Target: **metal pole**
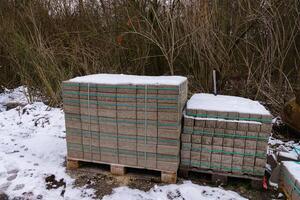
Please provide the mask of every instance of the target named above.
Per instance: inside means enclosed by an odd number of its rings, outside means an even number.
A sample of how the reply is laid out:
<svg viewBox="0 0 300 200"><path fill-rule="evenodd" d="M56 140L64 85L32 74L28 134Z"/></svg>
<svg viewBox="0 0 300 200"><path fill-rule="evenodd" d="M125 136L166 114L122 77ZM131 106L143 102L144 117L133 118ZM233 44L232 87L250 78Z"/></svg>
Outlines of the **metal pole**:
<svg viewBox="0 0 300 200"><path fill-rule="evenodd" d="M217 95L217 86L216 83L217 85L217 80L215 79L217 79L216 75L216 71L214 68L213 73L213 79L214 91L214 95Z"/></svg>
<svg viewBox="0 0 300 200"><path fill-rule="evenodd" d="M298 74L296 82L296 86L294 90L295 91L296 101L297 104L300 105L300 67L298 70Z"/></svg>

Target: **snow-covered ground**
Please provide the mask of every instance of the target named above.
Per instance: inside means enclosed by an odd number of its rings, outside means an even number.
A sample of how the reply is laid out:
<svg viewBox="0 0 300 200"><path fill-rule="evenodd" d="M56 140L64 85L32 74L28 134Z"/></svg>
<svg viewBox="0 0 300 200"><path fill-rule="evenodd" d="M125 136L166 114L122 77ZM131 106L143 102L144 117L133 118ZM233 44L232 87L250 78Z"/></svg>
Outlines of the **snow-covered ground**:
<svg viewBox="0 0 300 200"><path fill-rule="evenodd" d="M43 197L43 199L63 199L62 192L65 199L77 199L82 196L82 199L88 199L94 192L83 188L73 188L73 181L66 173L63 164L65 160L66 150L64 119L64 115L61 109L50 108L40 102L29 104L22 108L18 107L7 111L0 112L0 190L12 197L21 196L25 196L31 199L37 199ZM55 175L56 180L64 179L66 186L62 186L56 189L46 190L45 178L51 175Z"/></svg>
<svg viewBox="0 0 300 200"><path fill-rule="evenodd" d="M20 88L0 94L0 194L5 192L10 198L19 197L25 197L25 199L45 199L49 200L66 199L68 200L91 199L95 198L94 190L83 187L74 187L75 180L68 175L64 165L66 153L64 114L61 109L48 107L41 102L35 102L31 104L27 104L27 99L23 92L27 89L21 86ZM166 200L173 199L198 200L223 199L240 200L245 199L236 193L231 191L227 191L221 188L216 188L205 186L199 186L188 181L182 184L176 184L154 187L150 191L146 192L125 187L115 188L112 194L104 197L103 200L117 200L121 199L136 200ZM5 104L10 101L15 101L25 105L6 111Z"/></svg>
<svg viewBox="0 0 300 200"><path fill-rule="evenodd" d="M178 185L173 184L159 187L157 186L151 189L150 191L146 192L134 189L130 189L127 187L121 187L114 189L113 194L108 196L104 196L103 200L162 200L218 200L216 199L223 200L239 200L246 199L231 191L226 191L220 188L215 188L207 186L201 186L194 184L187 180L185 183Z"/></svg>
<svg viewBox="0 0 300 200"><path fill-rule="evenodd" d="M28 103L28 99L27 99L26 95L23 94L28 92L27 91L26 87L21 86L21 87L16 88L10 91L11 90L5 89L6 90L2 93L0 93L0 112L6 110L6 104L10 102L18 102L20 104L26 104Z"/></svg>
<svg viewBox="0 0 300 200"><path fill-rule="evenodd" d="M300 145L299 141L298 143L294 141L288 141L284 142L281 140L271 137L269 139L269 147L268 154L275 154L276 156L279 155L283 157L291 159L296 161L300 159Z"/></svg>

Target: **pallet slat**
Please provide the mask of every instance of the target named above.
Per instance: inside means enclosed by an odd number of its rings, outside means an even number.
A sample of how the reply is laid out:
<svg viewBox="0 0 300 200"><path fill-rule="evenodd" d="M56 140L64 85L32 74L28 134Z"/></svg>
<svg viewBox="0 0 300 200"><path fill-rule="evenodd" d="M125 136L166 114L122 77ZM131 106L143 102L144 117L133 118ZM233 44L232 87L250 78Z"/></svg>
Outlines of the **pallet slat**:
<svg viewBox="0 0 300 200"><path fill-rule="evenodd" d="M126 175L127 169L145 169L157 171L161 173L161 182L170 184L172 183L176 183L177 179L177 172L171 171L159 170L155 168L151 168L147 167L148 168L140 167L133 167L129 165L112 164L110 163L100 161L102 162L97 161L99 162L91 162L94 163L109 165L110 167L110 173L113 175L122 176ZM92 163L90 162L85 160L67 159L67 169L72 170L74 170L80 168L80 164L82 163L87 164Z"/></svg>

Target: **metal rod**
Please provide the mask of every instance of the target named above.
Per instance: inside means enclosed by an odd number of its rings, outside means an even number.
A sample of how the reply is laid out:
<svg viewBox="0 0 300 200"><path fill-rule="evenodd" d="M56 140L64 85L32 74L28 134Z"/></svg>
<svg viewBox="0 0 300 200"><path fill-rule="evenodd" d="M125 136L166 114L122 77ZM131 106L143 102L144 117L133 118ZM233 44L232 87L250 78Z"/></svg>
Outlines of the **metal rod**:
<svg viewBox="0 0 300 200"><path fill-rule="evenodd" d="M216 75L216 71L214 68L213 73L213 79L214 91L214 95L217 95L217 80L215 79L217 79Z"/></svg>
<svg viewBox="0 0 300 200"><path fill-rule="evenodd" d="M296 82L296 86L294 90L295 91L296 101L297 104L300 105L300 67L298 70L298 74Z"/></svg>

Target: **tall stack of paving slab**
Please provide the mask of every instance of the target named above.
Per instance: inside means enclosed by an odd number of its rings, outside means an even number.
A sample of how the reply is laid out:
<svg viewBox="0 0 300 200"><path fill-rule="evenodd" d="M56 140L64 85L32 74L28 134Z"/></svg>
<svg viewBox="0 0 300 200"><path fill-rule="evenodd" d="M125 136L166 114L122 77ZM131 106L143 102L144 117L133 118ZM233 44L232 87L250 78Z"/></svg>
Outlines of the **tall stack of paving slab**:
<svg viewBox="0 0 300 200"><path fill-rule="evenodd" d="M215 96L211 94L194 94L188 102L184 117L184 123L183 132L181 138L182 143L181 156L181 168L186 169L194 169L207 170L242 176L246 175L262 177L265 171L267 147L268 139L271 132L271 115L264 107L257 102L252 100L238 97L219 95Z"/></svg>
<svg viewBox="0 0 300 200"><path fill-rule="evenodd" d="M67 157L71 160L75 160L99 163L116 164L131 167L143 168L176 173L179 165L180 157L180 136L181 130L182 114L187 98L187 78L178 76L160 76L156 77L144 76L120 75L99 74L79 77L63 82L63 97L66 125L67 149Z"/></svg>
<svg viewBox="0 0 300 200"><path fill-rule="evenodd" d="M294 161L283 161L281 165L280 182L280 188L283 189L287 197L287 199L296 200L300 200L300 162Z"/></svg>

